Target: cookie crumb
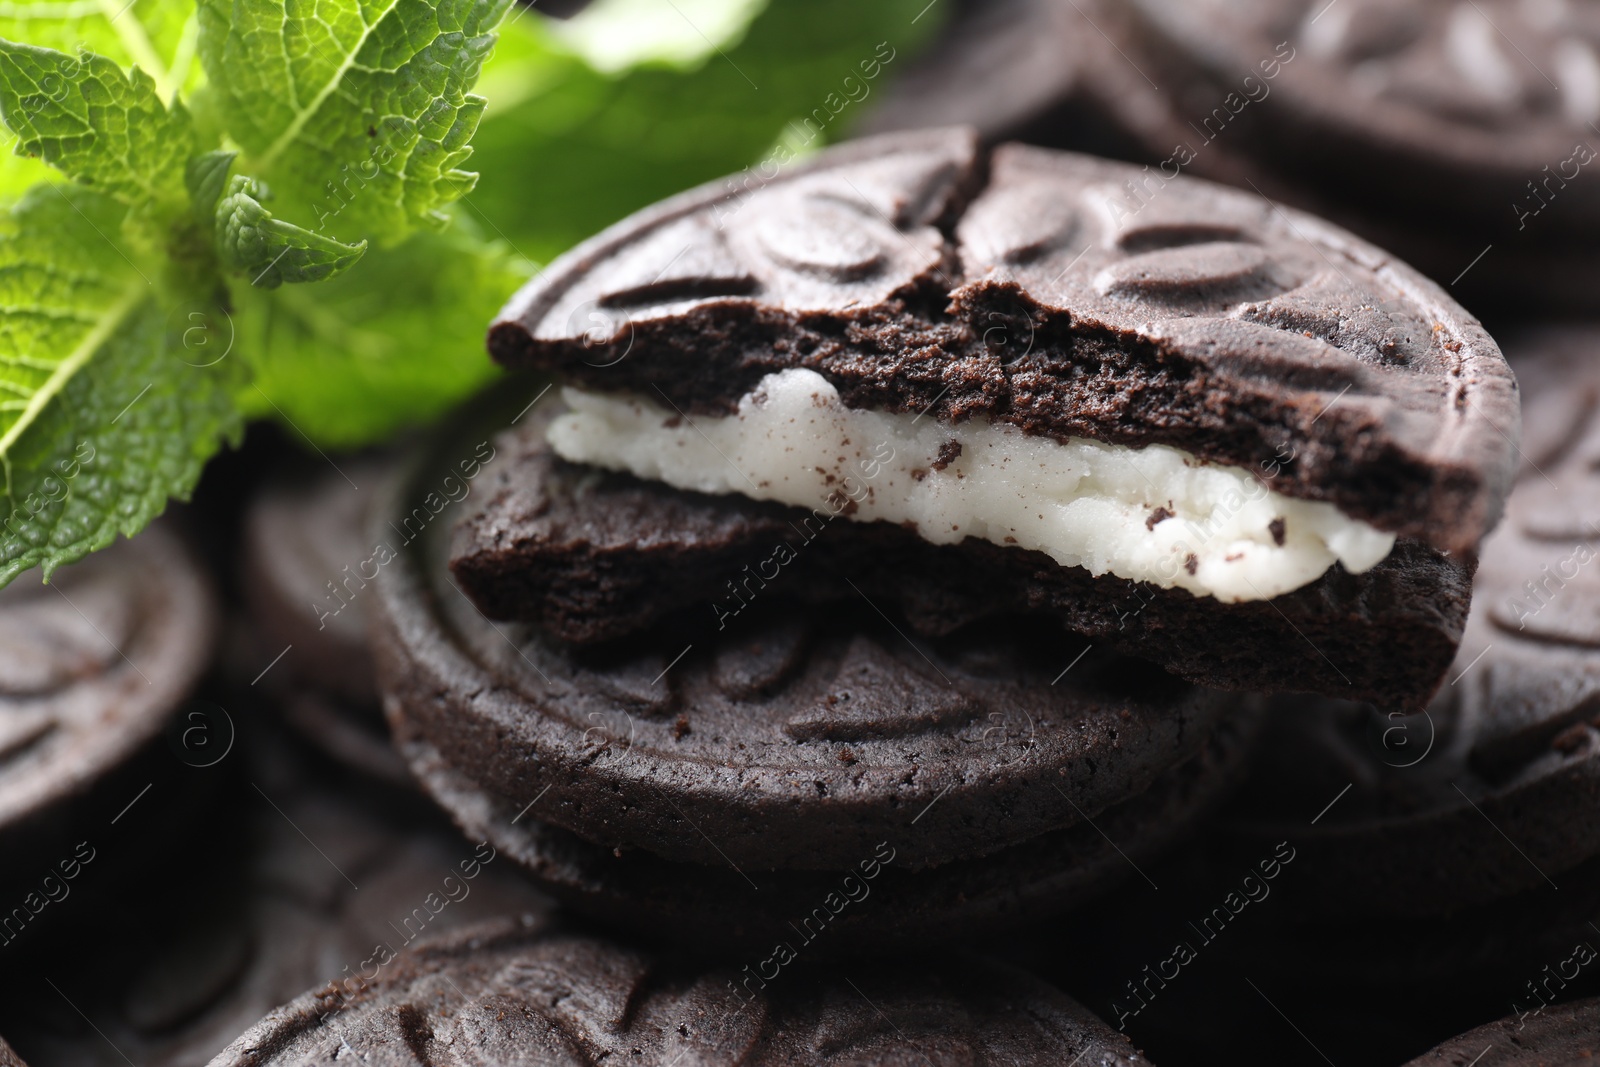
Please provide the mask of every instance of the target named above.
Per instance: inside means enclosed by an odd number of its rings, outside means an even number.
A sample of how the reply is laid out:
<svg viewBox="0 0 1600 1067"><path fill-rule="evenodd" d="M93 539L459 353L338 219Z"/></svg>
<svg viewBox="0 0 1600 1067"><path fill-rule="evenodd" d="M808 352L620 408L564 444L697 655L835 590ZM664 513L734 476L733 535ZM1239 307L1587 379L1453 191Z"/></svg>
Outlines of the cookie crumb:
<svg viewBox="0 0 1600 1067"><path fill-rule="evenodd" d="M962 454L963 447L961 443L952 438L940 445L937 455L931 466L934 470L943 471Z"/></svg>
<svg viewBox="0 0 1600 1067"><path fill-rule="evenodd" d="M1147 530L1153 530L1154 526L1168 519L1173 517L1173 513L1164 506L1157 506L1150 514L1147 518L1146 523Z"/></svg>
<svg viewBox="0 0 1600 1067"><path fill-rule="evenodd" d="M1584 748L1590 733L1590 729L1586 724L1577 723L1560 732L1552 739L1551 744L1553 748L1565 755L1573 755Z"/></svg>
<svg viewBox="0 0 1600 1067"><path fill-rule="evenodd" d="M1284 518L1280 516L1273 519L1268 525L1268 529L1276 545L1281 547L1285 544L1286 522Z"/></svg>
<svg viewBox="0 0 1600 1067"><path fill-rule="evenodd" d="M1198 557L1193 553L1189 553L1186 557L1184 563L1185 570L1191 575L1196 574L1198 567Z"/></svg>
<svg viewBox="0 0 1600 1067"><path fill-rule="evenodd" d="M676 719L673 726L673 736L675 740L680 740L691 732L691 728L686 714L679 714Z"/></svg>

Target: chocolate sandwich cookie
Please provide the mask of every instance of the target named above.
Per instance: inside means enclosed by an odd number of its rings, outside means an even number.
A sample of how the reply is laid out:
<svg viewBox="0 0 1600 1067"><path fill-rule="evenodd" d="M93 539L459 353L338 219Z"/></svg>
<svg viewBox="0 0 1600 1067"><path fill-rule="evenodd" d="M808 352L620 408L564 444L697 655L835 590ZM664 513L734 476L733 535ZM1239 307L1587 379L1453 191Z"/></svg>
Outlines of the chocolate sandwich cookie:
<svg viewBox="0 0 1600 1067"><path fill-rule="evenodd" d="M384 781L409 784L409 776L390 743L379 705L367 638L369 587L380 571L366 537L368 505L389 464L380 458L341 460L342 470L297 471L270 482L250 504L244 524L244 589L261 664L277 658L259 681L279 698L285 719L336 759Z"/></svg>
<svg viewBox="0 0 1600 1067"><path fill-rule="evenodd" d="M383 972L409 943L494 917L544 913L550 905L492 846L464 840L420 799L392 793L374 797L369 786L319 784L305 770L305 753L257 730L241 738L239 786L194 838L205 845L149 877L124 883L117 898L99 912L79 914L73 927L23 957L7 959L0 981L0 1028L37 1067L139 1063L143 1067L184 1067L206 1063L265 1013L311 987Z"/></svg>
<svg viewBox="0 0 1600 1067"><path fill-rule="evenodd" d="M532 619L557 638L583 646L621 638L665 621L690 633L736 628L747 610L778 598L820 604L863 600L893 613L921 636L940 637L1001 612L1048 614L1095 641L1154 659L1181 676L1221 686L1264 689L1355 685L1376 700L1389 699L1388 681L1426 690L1428 664L1447 644L1469 598L1469 572L1412 542L1399 542L1388 560L1362 577L1338 574L1270 601L1220 606L1212 600L1055 564L1048 556L971 539L956 545L935 545L898 526L879 522L852 526L831 503L815 511L733 497L703 495L563 461L545 443L548 419L533 418L497 441L502 458L488 468L486 497L457 527L450 566L463 588L490 617ZM1376 613L1397 632L1387 647L1371 648ZM1286 676L1292 663L1308 672L1299 682ZM1287 664L1264 655L1263 648L1291 657Z"/></svg>
<svg viewBox="0 0 1600 1067"><path fill-rule="evenodd" d="M1432 692L1458 641L1476 544L1498 519L1517 430L1516 386L1500 352L1475 320L1414 272L1339 230L1247 195L1196 181L1173 181L1149 202L1125 200L1132 167L1011 145L983 155L964 131L933 131L845 144L747 194L712 185L653 206L574 250L514 298L490 332L490 351L503 363L555 371L571 384L548 437L559 457L710 499L719 495L804 509L837 540L863 536L924 561L934 546L1001 589L972 598L955 579L934 594L979 609L1025 601L1085 634L1217 687L1323 690L1417 706ZM595 586L596 601L628 601L645 571L665 578L650 601L680 608L690 598L674 569L712 571L769 538L710 537L668 526L664 536L588 544L585 516L565 542L547 541L525 499L488 513L458 551L457 576L489 612L546 624L588 612L548 604L552 572ZM764 522L796 522L796 514L767 510ZM588 623L604 637L626 628Z"/></svg>
<svg viewBox="0 0 1600 1067"><path fill-rule="evenodd" d="M972 121L989 136L1115 156L1145 164L1134 194L1146 199L1182 173L1258 191L1326 217L1397 254L1461 294L1469 306L1522 314L1532 305L1587 309L1597 275L1589 249L1600 226L1600 198L1582 177L1600 152L1600 99L1589 81L1600 25L1581 5L1424 0L1395 4L1278 0L1252 5L1178 0L1011 0L1007 5L984 5L953 20L941 45L917 60L881 98L863 126L871 133Z"/></svg>
<svg viewBox="0 0 1600 1067"><path fill-rule="evenodd" d="M1070 905L1135 871L1096 826L1134 857L1149 855L1200 814L1230 781L1256 718L1250 702L1203 690L1025 620L1000 621L930 644L913 643L877 613L823 608L754 612L720 636L688 640L667 628L591 651L563 646L530 626L491 623L455 588L445 567L450 532L440 524L401 550L377 585L375 647L391 725L423 786L472 834L489 838L568 899L609 918L648 927L658 915L665 935L757 944L838 892L842 875L862 886L861 866L902 887L850 905L844 924L855 932L836 951L960 923L964 935ZM479 435L469 417L427 448L430 456L453 456ZM424 465L394 486L394 514L436 480Z"/></svg>
<svg viewBox="0 0 1600 1067"><path fill-rule="evenodd" d="M419 740L401 741L415 774L469 837L487 839L572 907L648 939L750 954L751 966L761 970L791 959L823 960L900 949L930 937L969 943L1081 905L1138 876L1139 868L1178 840L1215 807L1237 776L1250 733L1248 721L1220 729L1201 755L1176 768L1145 792L1079 823L975 859L953 861L932 870L913 870L902 863L902 849L915 848L924 812L907 813L907 830L881 841L852 864L834 871L740 869L675 862L638 850L624 852L530 816L528 803L495 794L445 762L431 745Z"/></svg>
<svg viewBox="0 0 1600 1067"><path fill-rule="evenodd" d="M1107 110L1097 99L1107 77L1101 72L1104 42L1085 20L1091 11L1105 21L1099 2L1080 0L1076 5L1056 0L974 0L955 4L937 42L890 77L870 104L855 132L868 135L955 125L970 125L987 141L1017 140L1119 156L1140 146L1109 122Z"/></svg>
<svg viewBox="0 0 1600 1067"><path fill-rule="evenodd" d="M1579 1067L1593 1063L1600 1054L1600 1000L1590 999L1551 1007L1533 1019L1512 1016L1478 1028L1444 1043L1411 1061L1405 1067L1434 1067L1480 1062L1486 1067Z"/></svg>
<svg viewBox="0 0 1600 1067"><path fill-rule="evenodd" d="M204 759L197 751L169 752L162 734L198 682L211 654L216 612L210 587L189 553L167 524L156 524L138 536L55 572L47 585L25 574L0 591L0 854L8 857L0 883L62 875L56 866L69 861L86 825L93 823L101 835L119 811L161 775L164 783L153 799L162 803L176 795L166 776ZM23 925L43 909L43 897L30 892L27 912L0 914L0 944L9 942Z"/></svg>
<svg viewBox="0 0 1600 1067"><path fill-rule="evenodd" d="M1097 23L1123 48L1122 91L1101 94L1120 126L1142 136L1149 154L1171 168L1226 177L1244 164L1277 194L1312 205L1470 294L1472 304L1524 311L1530 302L1588 307L1596 275L1591 249L1600 228L1600 192L1582 176L1600 154L1600 94L1595 91L1600 22L1585 5L1429 0L1392 4L1368 0L1330 6L1319 0L1282 0L1244 5L1221 0L1132 0L1096 15Z"/></svg>
<svg viewBox="0 0 1600 1067"><path fill-rule="evenodd" d="M1257 811L1298 810L1297 797L1325 797L1348 785L1349 792L1303 840L1321 874L1305 880L1323 907L1352 912L1426 915L1460 910L1559 883L1564 875L1600 855L1600 837L1591 818L1600 799L1600 618L1594 607L1600 600L1600 370L1592 351L1574 345L1559 351L1531 351L1517 359L1530 431L1504 525L1485 544L1468 631L1446 686L1425 714L1404 718L1353 705L1293 709L1299 714L1274 717L1251 800Z"/></svg>
<svg viewBox="0 0 1600 1067"><path fill-rule="evenodd" d="M913 968L876 967L846 976L796 971L757 987L734 969L630 948L595 936L534 922L485 926L408 951L374 982L315 990L278 1009L237 1039L213 1065L223 1067L332 1062L347 1053L376 1065L440 1062L587 1065L623 1062L649 1067L842 1063L1094 1064L1130 1066L1146 1062L1124 1038L1058 991L1018 971L973 959L929 963Z"/></svg>

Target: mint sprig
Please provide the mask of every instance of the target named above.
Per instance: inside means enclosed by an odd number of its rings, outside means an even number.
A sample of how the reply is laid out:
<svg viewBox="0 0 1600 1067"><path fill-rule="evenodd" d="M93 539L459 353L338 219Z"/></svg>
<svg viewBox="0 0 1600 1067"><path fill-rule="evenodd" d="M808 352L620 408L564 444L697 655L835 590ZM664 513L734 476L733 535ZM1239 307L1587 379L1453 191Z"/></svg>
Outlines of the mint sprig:
<svg viewBox="0 0 1600 1067"><path fill-rule="evenodd" d="M259 201L271 198L264 184L249 177L233 176L216 207L215 230L218 250L224 265L251 276L251 285L273 290L284 282L311 282L324 280L354 265L364 254L368 242L348 245L274 217Z"/></svg>
<svg viewBox="0 0 1600 1067"><path fill-rule="evenodd" d="M241 421L231 396L236 387L235 368L197 352L191 331L206 315L195 308L164 309L147 277L108 242L127 209L105 195L78 187L42 185L35 188L0 218L0 367L0 459L5 489L0 501L0 585L30 567L52 568L110 544L119 533L130 537L161 512L172 493L192 487L219 440L237 437Z"/></svg>
<svg viewBox="0 0 1600 1067"><path fill-rule="evenodd" d="M277 418L322 447L360 446L442 412L496 372L481 350L484 325L533 268L523 256L545 258L659 196L753 163L821 107L837 117L799 150L839 137L878 84L861 73L925 40L939 16L921 0L678 0L599 0L565 24L521 9L495 45L511 0L121 0L29 0L0 8L0 356L0 585L34 565L46 572L138 529L195 485L204 462L252 416ZM468 158L491 172L479 187Z"/></svg>
<svg viewBox="0 0 1600 1067"><path fill-rule="evenodd" d="M368 343L360 356L340 346L362 340L340 317L362 315L351 293L381 294L378 271L323 305L289 296L296 283L324 283L356 267L370 244L406 247L413 232L448 228L450 206L477 178L461 168L485 101L469 92L511 0L329 0L290 8L275 0L137 0L129 9L42 0L0 10L0 114L23 160L0 165L0 582L36 565L46 572L144 527L174 497L190 493L207 458L237 433L258 398L282 412L262 382L315 391L318 373L285 374L284 337L294 335L328 364L359 362L372 379L405 374L408 363ZM459 276L492 285L496 304L526 275L499 248L471 237L448 246ZM464 374L459 355L428 383L432 406L485 374L476 342ZM413 336L395 339L402 354L429 351L427 322L441 309L425 304L407 309ZM481 336L484 298L465 302L480 318L461 339ZM387 430L407 411L401 402L385 409ZM347 408L362 401L353 388L338 399ZM408 266L426 278L438 260ZM54 172L40 182L39 162Z"/></svg>
<svg viewBox="0 0 1600 1067"><path fill-rule="evenodd" d="M459 168L472 152L468 144L483 112L486 100L470 93L511 0L367 0L287 5L281 0L200 0L200 54L229 134L244 149L244 169L270 184L291 212L337 232L397 244L419 223L443 226L442 209L472 189L477 176Z"/></svg>
<svg viewBox="0 0 1600 1067"><path fill-rule="evenodd" d="M181 199L183 169L195 152L196 140L191 119L181 102L169 108L159 96L154 79L137 68L127 73L113 61L90 53L73 56L50 49L0 41L0 118L20 139L20 153L40 157L69 178L107 194L132 207L154 206Z"/></svg>

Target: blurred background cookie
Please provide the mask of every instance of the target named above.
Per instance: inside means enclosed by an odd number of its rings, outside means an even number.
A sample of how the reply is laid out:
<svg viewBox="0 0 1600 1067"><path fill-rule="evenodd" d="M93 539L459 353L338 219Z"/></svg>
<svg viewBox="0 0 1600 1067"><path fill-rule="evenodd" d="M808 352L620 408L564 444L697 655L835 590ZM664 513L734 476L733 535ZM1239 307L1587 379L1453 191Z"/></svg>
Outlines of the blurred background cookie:
<svg viewBox="0 0 1600 1067"><path fill-rule="evenodd" d="M411 941L495 916L544 913L550 905L493 847L464 840L420 799L389 792L377 794L363 781L329 782L298 744L269 725L247 728L233 757L234 788L218 800L180 859L123 884L115 898L93 912L77 912L70 929L7 964L0 979L0 1028L35 1066L91 1064L199 1067L271 1008L313 987L382 969Z"/></svg>
<svg viewBox="0 0 1600 1067"><path fill-rule="evenodd" d="M1600 194L1582 177L1600 153L1600 24L1584 4L1411 0L1401 3L1301 0L1240 4L1222 0L1015 0L1007 5L968 5L952 23L943 42L894 86L867 123L875 131L974 121L978 101L1001 98L1009 102L975 118L988 134L1115 156L1150 165L1140 195L1153 199L1180 172L1210 177L1316 212L1400 255L1484 313L1521 314L1531 307L1585 309L1600 271L1590 251L1600 226Z"/></svg>
<svg viewBox="0 0 1600 1067"><path fill-rule="evenodd" d="M304 456L288 456L250 501L243 519L241 585L251 626L252 662L266 665L256 682L278 698L284 719L336 761L391 784L409 785L409 777L394 751L379 707L368 640L371 585L381 573L366 535L369 506L393 463L381 456L341 457L336 467Z"/></svg>
<svg viewBox="0 0 1600 1067"><path fill-rule="evenodd" d="M210 658L218 615L210 585L170 523L162 522L81 562L57 570L48 585L26 576L0 591L0 853L7 860L0 868L0 952L85 908L83 897L115 892L115 881L161 859L177 834L194 821L202 797L220 782L209 770L230 746L232 725L224 708L194 697Z"/></svg>
<svg viewBox="0 0 1600 1067"><path fill-rule="evenodd" d="M1070 999L1021 972L966 957L934 958L912 964L863 966L851 974L827 974L800 968L777 973L770 981L689 957L651 953L558 925L526 921L473 928L407 951L374 981L340 983L304 995L268 1016L232 1044L215 1062L220 1067L318 1062L347 1053L374 1065L426 1062L593 1065L627 1062L653 1067L734 1063L764 1067L824 1063L1096 1064L1127 1067L1146 1062L1127 1041Z"/></svg>
<svg viewBox="0 0 1600 1067"><path fill-rule="evenodd" d="M1537 1014L1519 1014L1485 1025L1446 1042L1408 1063L1405 1067L1440 1067L1465 1063L1504 1064L1508 1067L1582 1067L1593 1062L1600 1053L1600 1001L1585 1000L1553 1007Z"/></svg>

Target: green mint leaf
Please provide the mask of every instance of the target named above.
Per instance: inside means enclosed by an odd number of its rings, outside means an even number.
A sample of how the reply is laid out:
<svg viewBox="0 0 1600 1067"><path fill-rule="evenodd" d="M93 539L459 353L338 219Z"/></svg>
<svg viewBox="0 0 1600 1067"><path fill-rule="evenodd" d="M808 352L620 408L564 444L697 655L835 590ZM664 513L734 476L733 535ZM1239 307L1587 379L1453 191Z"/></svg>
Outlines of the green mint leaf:
<svg viewBox="0 0 1600 1067"><path fill-rule="evenodd" d="M200 0L200 54L226 130L246 151L241 168L268 181L281 198L282 215L314 221L316 229L395 244L419 223L443 225L442 209L471 189L475 176L459 169L470 153L468 143L484 110L484 100L468 93L496 39L493 32L512 0L369 0L284 6L283 0Z"/></svg>
<svg viewBox="0 0 1600 1067"><path fill-rule="evenodd" d="M197 32L196 14L192 0L28 0L0 4L0 37L71 53L85 51L105 56L124 67L137 65L155 80L162 100L171 101L179 90L194 88L202 74L194 61Z"/></svg>
<svg viewBox="0 0 1600 1067"><path fill-rule="evenodd" d="M15 154L18 139L8 131L0 130L0 209L11 205L36 184L58 178L58 174L40 160Z"/></svg>
<svg viewBox="0 0 1600 1067"><path fill-rule="evenodd" d="M937 30L943 7L923 0L771 0L736 41L717 42L693 70L651 61L612 75L564 43L559 25L532 12L508 22L479 88L492 102L474 142L474 163L483 175L468 204L529 258L544 261L628 213L682 189L733 173L762 161L780 140L795 152L815 149L844 135L885 84Z"/></svg>
<svg viewBox="0 0 1600 1067"><path fill-rule="evenodd" d="M354 447L382 440L399 428L438 417L497 373L483 352L483 336L490 319L529 275L529 266L514 257L502 243L486 241L460 218L443 232L419 231L397 248L368 256L357 268L321 285L283 288L277 291L241 290L236 311L242 349L254 353L255 384L244 389L239 399L251 415L282 418L295 431L326 447Z"/></svg>
<svg viewBox="0 0 1600 1067"><path fill-rule="evenodd" d="M217 202L215 225L219 255L224 265L247 275L253 287L275 289L284 282L312 282L326 280L354 265L363 256L368 242L350 246L276 218L259 201L269 195L261 183L244 176L234 176L228 183L225 195Z"/></svg>
<svg viewBox="0 0 1600 1067"><path fill-rule="evenodd" d="M193 157L186 166L185 182L196 216L209 228L215 215L217 203L220 199L227 184L230 171L237 153L230 151L213 151Z"/></svg>
<svg viewBox="0 0 1600 1067"><path fill-rule="evenodd" d="M183 167L197 147L188 111L178 102L168 108L161 100L154 80L137 68L128 73L111 60L88 52L72 55L50 49L0 40L0 117L19 138L19 152L40 157L72 179L118 199L130 206L174 201L181 195Z"/></svg>
<svg viewBox="0 0 1600 1067"><path fill-rule="evenodd" d="M0 501L0 585L35 565L50 571L109 544L120 533L131 537L163 510L170 496L186 496L222 439L237 436L240 424L231 396L237 385L236 363L183 347L198 312L158 304L147 281L104 236L116 233L124 208L105 196L74 186L39 186L0 216L0 441L4 480Z"/></svg>
<svg viewBox="0 0 1600 1067"><path fill-rule="evenodd" d="M654 0L596 0L572 18L550 25L550 33L584 59L593 68L610 75L644 63L659 63L684 68L696 67L720 50L732 46L746 31L754 18L764 9L768 0L674 0L670 5Z"/></svg>

